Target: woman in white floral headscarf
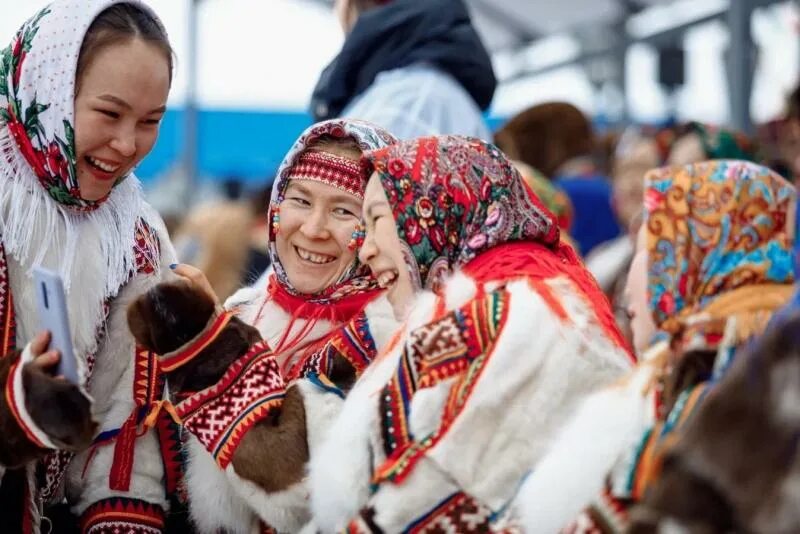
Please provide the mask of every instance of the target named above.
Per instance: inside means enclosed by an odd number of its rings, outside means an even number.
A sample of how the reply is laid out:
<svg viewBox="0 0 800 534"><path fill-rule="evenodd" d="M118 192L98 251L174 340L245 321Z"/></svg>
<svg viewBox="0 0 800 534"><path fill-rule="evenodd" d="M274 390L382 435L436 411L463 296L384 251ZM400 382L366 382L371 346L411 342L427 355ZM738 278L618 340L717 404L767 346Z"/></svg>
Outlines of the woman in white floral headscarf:
<svg viewBox="0 0 800 534"><path fill-rule="evenodd" d="M172 52L164 28L152 10L140 1L90 0L57 0L26 21L2 55L0 66L0 299L0 381L4 389L0 418L4 439L0 447L0 503L7 532L37 532L50 504L67 503L80 518L85 532L128 531L159 532L163 529L166 500L164 463L156 433L140 426L143 419L163 421L154 410L161 395L151 355L138 351L124 321L128 301L161 280L174 255L161 219L144 201L133 169L154 146L172 78ZM79 386L51 376L59 354L45 350L48 342L37 321L32 270L39 265L58 272L64 280L74 351L81 377Z"/></svg>

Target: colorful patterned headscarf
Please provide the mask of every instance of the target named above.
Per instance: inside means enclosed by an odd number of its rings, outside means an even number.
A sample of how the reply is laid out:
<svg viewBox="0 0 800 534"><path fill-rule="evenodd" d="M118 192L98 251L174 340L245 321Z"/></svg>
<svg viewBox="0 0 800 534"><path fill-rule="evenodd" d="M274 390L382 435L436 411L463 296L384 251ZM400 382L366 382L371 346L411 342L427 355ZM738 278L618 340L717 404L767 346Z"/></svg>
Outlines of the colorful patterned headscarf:
<svg viewBox="0 0 800 534"><path fill-rule="evenodd" d="M539 171L524 162L512 160L513 165L517 168L523 180L531 189L534 193L542 202L548 210L556 216L563 238L563 234L569 232L572 224L574 213L573 206L567 194L556 186L553 181L549 179Z"/></svg>
<svg viewBox="0 0 800 534"><path fill-rule="evenodd" d="M517 170L496 146L472 138L455 136L418 138L365 154L365 158L379 175L392 208L401 240L411 248L407 255L412 276L419 287L437 289L446 275L488 249L511 241L533 241L555 249L559 242L559 228L555 216L547 210L535 196L528 193Z"/></svg>
<svg viewBox="0 0 800 534"><path fill-rule="evenodd" d="M77 179L74 124L75 73L79 54L86 32L93 21L103 10L115 4L121 0L74 0L54 2L40 11L21 27L10 44L2 53L0 64L0 123L7 129L17 148L41 185L57 203L79 210L95 210L105 199L94 201L81 198ZM151 14L154 20L160 24L159 19L144 2L126 0Z"/></svg>
<svg viewBox="0 0 800 534"><path fill-rule="evenodd" d="M672 339L681 336L684 347L714 349L720 342L724 324L703 324L703 313L729 292L756 285L789 284L793 281L792 257L793 229L787 227L787 217L795 201L795 189L780 176L766 168L749 162L723 160L695 164L680 168L664 168L651 171L645 178L645 224L649 257L648 298L658 332L656 339Z"/></svg>
<svg viewBox="0 0 800 534"><path fill-rule="evenodd" d="M286 155L278 170L272 192L268 215L268 220L272 220L277 208L283 200L285 191L292 177L298 174L293 170L297 164L304 164L302 157L308 148L312 146L323 136L335 138L352 138L364 152L386 146L397 140L385 130L365 121L345 119L335 119L314 124L303 132ZM350 268L346 270L337 282L315 295L303 295L293 287L283 267L277 252L274 228L270 227L268 247L275 277L281 288L294 297L300 297L308 304L328 304L375 287L375 283L367 267L360 264L356 258ZM362 169L364 185L369 175L366 169Z"/></svg>

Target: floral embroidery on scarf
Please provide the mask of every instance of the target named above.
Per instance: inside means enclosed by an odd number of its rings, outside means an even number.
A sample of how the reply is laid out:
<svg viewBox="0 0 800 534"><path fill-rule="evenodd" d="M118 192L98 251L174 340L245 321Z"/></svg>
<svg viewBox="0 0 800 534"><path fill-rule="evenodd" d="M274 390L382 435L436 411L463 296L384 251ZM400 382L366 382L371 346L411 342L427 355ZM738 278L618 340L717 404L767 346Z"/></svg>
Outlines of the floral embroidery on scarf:
<svg viewBox="0 0 800 534"><path fill-rule="evenodd" d="M769 169L748 162L723 160L702 163L680 168L665 168L652 171L645 178L645 199L647 246L649 255L648 298L661 338L673 335L681 326L681 320L700 311L722 293L748 285L768 283L789 283L793 280L792 243L787 226L787 217L795 197L794 187Z"/></svg>
<svg viewBox="0 0 800 534"><path fill-rule="evenodd" d="M24 64L38 31L41 19L50 13L50 8L44 8L22 27L12 42L2 53L0 64L0 94L7 99L7 107L0 109L0 117L6 125L25 159L51 197L59 203L77 208L89 210L94 209L101 201L89 201L81 198L76 173L75 139L73 126L69 120L63 119L64 137L47 131L39 117L50 108L50 104L37 101L36 93L21 91L20 82Z"/></svg>
<svg viewBox="0 0 800 534"><path fill-rule="evenodd" d="M400 237L410 248L414 261L409 266L421 287L437 289L446 274L467 263L485 250L510 241L535 241L548 246L556 246L559 240L559 228L555 216L547 210L535 195L529 194L518 172L497 147L477 139L453 136L423 138L402 142L364 155L380 177L392 208Z"/></svg>

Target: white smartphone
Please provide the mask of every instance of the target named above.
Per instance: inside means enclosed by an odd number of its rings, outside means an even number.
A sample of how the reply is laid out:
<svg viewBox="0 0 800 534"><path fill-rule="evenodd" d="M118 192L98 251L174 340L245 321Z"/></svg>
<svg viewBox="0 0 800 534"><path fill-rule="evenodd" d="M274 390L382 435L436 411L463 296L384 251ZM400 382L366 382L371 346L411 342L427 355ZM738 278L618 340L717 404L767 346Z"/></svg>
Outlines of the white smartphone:
<svg viewBox="0 0 800 534"><path fill-rule="evenodd" d="M56 375L61 375L74 384L80 384L77 362L74 355L63 283L59 274L44 268L38 267L34 269L34 281L36 288L36 297L40 329L47 330L52 334L48 350L55 349L59 351L60 357L57 368Z"/></svg>

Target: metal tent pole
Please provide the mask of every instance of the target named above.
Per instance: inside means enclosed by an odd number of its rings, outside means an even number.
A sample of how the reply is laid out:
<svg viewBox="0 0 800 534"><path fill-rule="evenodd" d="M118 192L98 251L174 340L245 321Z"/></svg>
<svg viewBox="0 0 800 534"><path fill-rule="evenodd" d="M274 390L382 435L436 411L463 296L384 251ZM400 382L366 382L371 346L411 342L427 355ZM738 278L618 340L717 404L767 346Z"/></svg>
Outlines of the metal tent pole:
<svg viewBox="0 0 800 534"><path fill-rule="evenodd" d="M193 202L199 179L198 151L199 129L198 113L196 99L198 78L197 73L197 65L198 41L197 37L198 15L198 8L201 0L190 0L188 12L188 31L187 74L188 79L184 112L184 131L183 170L185 174L186 186L184 191L183 206L187 211Z"/></svg>
<svg viewBox="0 0 800 534"><path fill-rule="evenodd" d="M750 113L750 104L755 66L755 58L756 50L751 31L751 20L755 5L750 0L731 0L726 17L730 36L730 43L727 53L727 63L728 85L730 97L730 114L732 126L746 133L752 133L753 125Z"/></svg>

